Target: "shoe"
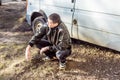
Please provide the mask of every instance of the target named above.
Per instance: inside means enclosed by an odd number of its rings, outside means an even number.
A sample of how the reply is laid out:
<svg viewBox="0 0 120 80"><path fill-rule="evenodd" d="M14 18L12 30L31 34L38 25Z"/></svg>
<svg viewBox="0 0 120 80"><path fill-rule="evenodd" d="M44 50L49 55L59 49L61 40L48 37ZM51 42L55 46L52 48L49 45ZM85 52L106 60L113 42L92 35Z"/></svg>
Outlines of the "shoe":
<svg viewBox="0 0 120 80"><path fill-rule="evenodd" d="M66 67L66 63L61 63L60 61L59 65L59 69L65 69Z"/></svg>
<svg viewBox="0 0 120 80"><path fill-rule="evenodd" d="M47 57L43 58L44 61L49 61L53 59L48 56L45 56Z"/></svg>

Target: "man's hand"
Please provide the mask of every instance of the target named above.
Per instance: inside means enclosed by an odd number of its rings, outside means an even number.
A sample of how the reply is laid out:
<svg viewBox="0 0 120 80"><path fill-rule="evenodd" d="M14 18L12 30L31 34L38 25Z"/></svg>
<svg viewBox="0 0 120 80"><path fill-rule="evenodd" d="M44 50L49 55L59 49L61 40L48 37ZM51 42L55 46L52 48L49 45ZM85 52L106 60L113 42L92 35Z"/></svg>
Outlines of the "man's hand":
<svg viewBox="0 0 120 80"><path fill-rule="evenodd" d="M41 54L50 49L49 48L48 46L46 47L41 48L40 53Z"/></svg>
<svg viewBox="0 0 120 80"><path fill-rule="evenodd" d="M31 59L30 50L31 46L29 44L26 48L25 55L26 60L29 61Z"/></svg>

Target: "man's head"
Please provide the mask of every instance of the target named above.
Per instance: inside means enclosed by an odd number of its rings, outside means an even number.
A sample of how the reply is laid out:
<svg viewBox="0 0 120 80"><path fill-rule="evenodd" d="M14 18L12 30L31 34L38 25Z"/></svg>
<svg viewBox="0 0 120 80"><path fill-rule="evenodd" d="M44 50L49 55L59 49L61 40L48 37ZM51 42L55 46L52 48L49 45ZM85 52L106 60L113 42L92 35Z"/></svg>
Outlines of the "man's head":
<svg viewBox="0 0 120 80"><path fill-rule="evenodd" d="M58 26L58 25L61 21L60 16L56 13L52 13L54 14L49 15L48 20L48 25L50 28L54 28L54 27Z"/></svg>

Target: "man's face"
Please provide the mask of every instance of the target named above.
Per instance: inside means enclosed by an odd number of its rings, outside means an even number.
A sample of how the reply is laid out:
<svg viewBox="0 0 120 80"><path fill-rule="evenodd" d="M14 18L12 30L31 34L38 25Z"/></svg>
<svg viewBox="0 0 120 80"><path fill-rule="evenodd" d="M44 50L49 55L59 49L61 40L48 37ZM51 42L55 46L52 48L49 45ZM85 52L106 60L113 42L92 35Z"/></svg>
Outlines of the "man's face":
<svg viewBox="0 0 120 80"><path fill-rule="evenodd" d="M53 28L57 26L59 24L57 23L53 23L53 21L48 18L48 26L51 28Z"/></svg>

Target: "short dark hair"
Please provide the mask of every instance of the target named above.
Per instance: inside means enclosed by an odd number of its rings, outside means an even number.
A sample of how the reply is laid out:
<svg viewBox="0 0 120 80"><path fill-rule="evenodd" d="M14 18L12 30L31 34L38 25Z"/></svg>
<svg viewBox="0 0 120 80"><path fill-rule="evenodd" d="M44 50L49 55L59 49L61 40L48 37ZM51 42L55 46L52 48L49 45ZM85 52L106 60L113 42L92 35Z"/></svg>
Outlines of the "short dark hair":
<svg viewBox="0 0 120 80"><path fill-rule="evenodd" d="M53 23L60 23L61 21L59 14L55 13L51 13L53 14L49 15L49 19L53 21Z"/></svg>

